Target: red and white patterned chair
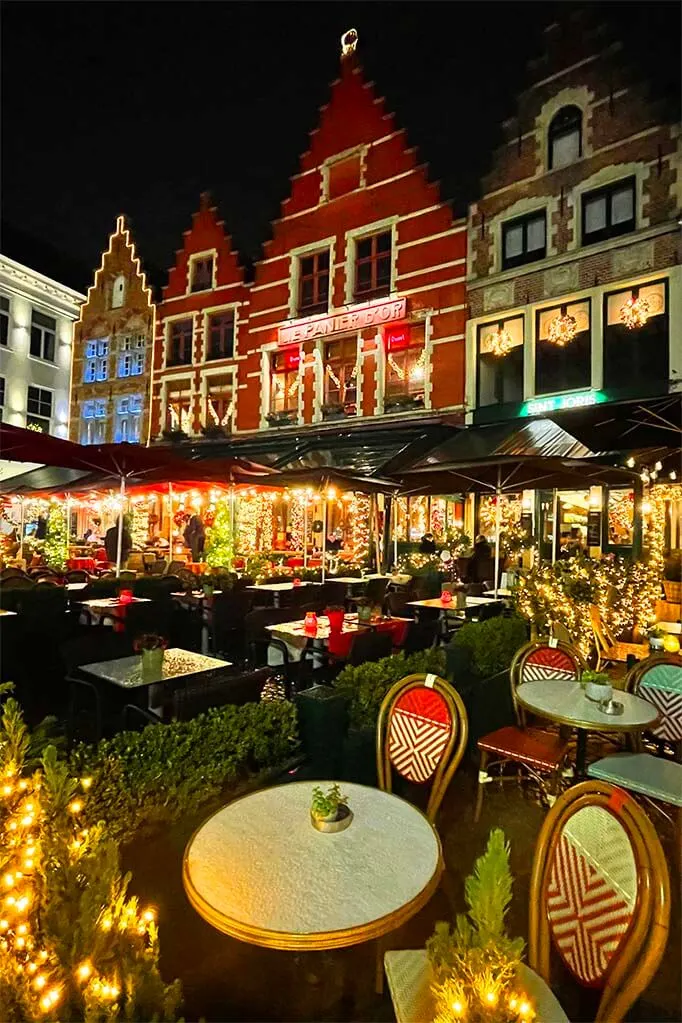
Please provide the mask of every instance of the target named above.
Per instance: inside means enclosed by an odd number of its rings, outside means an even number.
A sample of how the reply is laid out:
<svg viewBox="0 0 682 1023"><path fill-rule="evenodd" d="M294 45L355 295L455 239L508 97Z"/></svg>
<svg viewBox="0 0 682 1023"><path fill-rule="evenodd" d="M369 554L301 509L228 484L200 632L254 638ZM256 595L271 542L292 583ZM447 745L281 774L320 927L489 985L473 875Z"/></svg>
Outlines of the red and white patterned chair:
<svg viewBox="0 0 682 1023"><path fill-rule="evenodd" d="M379 788L391 792L393 769L409 782L418 785L432 784L425 814L433 822L448 786L463 756L468 736L468 721L466 711L460 696L447 681L433 674L412 674L395 683L386 695L379 713L377 728L377 769Z"/></svg>
<svg viewBox="0 0 682 1023"><path fill-rule="evenodd" d="M658 836L643 810L624 791L602 781L586 781L571 788L559 798L544 820L536 848L531 879L529 925L529 965L549 984L551 953L555 950L574 979L583 986L602 990L594 1023L620 1023L637 997L645 990L661 961L668 936L670 912L670 886L667 866Z"/></svg>
<svg viewBox="0 0 682 1023"><path fill-rule="evenodd" d="M579 652L572 646L553 640L544 639L527 643L518 650L510 668L511 692L517 723L499 729L480 738L477 743L479 754L479 774L475 818L477 822L481 812L485 785L492 780L489 768L499 768L501 781L505 779L501 772L506 764L513 763L536 781L549 803L558 791L561 772L569 744L558 732L540 728L527 726L524 713L516 701L516 688L524 682L559 679L571 682L578 680L586 665ZM548 775L552 782L553 793L547 792L546 781Z"/></svg>
<svg viewBox="0 0 682 1023"><path fill-rule="evenodd" d="M625 685L629 691L653 704L660 711L660 720L650 733L656 744L662 747L671 746L678 762L682 762L682 655L657 653L635 665L629 674Z"/></svg>

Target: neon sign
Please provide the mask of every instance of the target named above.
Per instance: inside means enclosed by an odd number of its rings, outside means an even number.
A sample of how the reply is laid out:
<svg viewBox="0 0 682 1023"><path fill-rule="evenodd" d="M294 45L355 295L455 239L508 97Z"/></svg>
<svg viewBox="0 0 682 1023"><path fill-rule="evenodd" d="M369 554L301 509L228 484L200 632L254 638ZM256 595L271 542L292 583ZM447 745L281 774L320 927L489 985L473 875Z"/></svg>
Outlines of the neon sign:
<svg viewBox="0 0 682 1023"><path fill-rule="evenodd" d="M402 325L385 331L385 337L386 347L388 351L397 351L408 347L410 339L409 326Z"/></svg>
<svg viewBox="0 0 682 1023"><path fill-rule="evenodd" d="M328 316L317 316L292 324L281 326L278 332L278 343L282 345L300 342L336 333L360 329L383 324L403 318L406 313L406 298L391 300L383 300L356 309L349 312Z"/></svg>
<svg viewBox="0 0 682 1023"><path fill-rule="evenodd" d="M530 400L523 405L519 414L524 417L529 416L542 415L552 412L587 407L606 401L606 397L602 392L594 390L575 392L543 398Z"/></svg>

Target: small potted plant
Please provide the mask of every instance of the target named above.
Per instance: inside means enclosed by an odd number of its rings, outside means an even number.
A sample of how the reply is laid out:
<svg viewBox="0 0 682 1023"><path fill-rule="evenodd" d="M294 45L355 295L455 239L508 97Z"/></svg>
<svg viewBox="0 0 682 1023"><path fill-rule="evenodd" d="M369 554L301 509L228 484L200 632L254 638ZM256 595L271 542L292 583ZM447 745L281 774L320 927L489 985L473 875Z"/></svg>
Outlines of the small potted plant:
<svg viewBox="0 0 682 1023"><path fill-rule="evenodd" d="M367 624L371 621L373 609L371 604L364 598L358 598L356 602L357 607L358 621L361 624Z"/></svg>
<svg viewBox="0 0 682 1023"><path fill-rule="evenodd" d="M664 649L665 631L658 625L654 625L648 632L649 646L652 651L659 651Z"/></svg>
<svg viewBox="0 0 682 1023"><path fill-rule="evenodd" d="M582 673L581 680L581 684L585 691L587 698L595 702L600 703L611 700L613 693L613 689L610 678L606 673L589 670Z"/></svg>
<svg viewBox="0 0 682 1023"><path fill-rule="evenodd" d="M335 833L346 829L351 823L353 815L347 804L347 797L342 794L339 784L335 783L325 793L321 787L317 786L313 789L310 814L312 823L316 830L327 833Z"/></svg>
<svg viewBox="0 0 682 1023"><path fill-rule="evenodd" d="M157 678L161 676L163 665L164 652L166 647L166 640L160 635L154 633L142 634L135 642L134 649L141 654L142 676Z"/></svg>

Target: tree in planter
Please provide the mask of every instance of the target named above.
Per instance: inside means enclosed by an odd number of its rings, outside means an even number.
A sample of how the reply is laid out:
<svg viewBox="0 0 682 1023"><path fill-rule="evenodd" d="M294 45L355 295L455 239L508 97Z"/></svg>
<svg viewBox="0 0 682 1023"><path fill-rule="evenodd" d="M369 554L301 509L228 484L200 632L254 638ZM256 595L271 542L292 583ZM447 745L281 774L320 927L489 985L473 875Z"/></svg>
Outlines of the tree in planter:
<svg viewBox="0 0 682 1023"><path fill-rule="evenodd" d="M158 932L151 909L140 910L137 899L126 896L129 877L120 875L117 845L107 837L103 823L84 829L80 821L89 779L75 780L58 758L54 747L46 747L37 770L31 773L31 740L18 703L10 697L4 705L0 727L0 827L5 894L0 921L0 1018L7 1023L39 1020L108 1021L116 1018L174 1020L181 996L179 982L166 986L158 971Z"/></svg>
<svg viewBox="0 0 682 1023"><path fill-rule="evenodd" d="M46 562L49 567L59 571L64 571L68 555L68 534L65 507L55 502L50 505L46 530L46 535L42 550Z"/></svg>
<svg viewBox="0 0 682 1023"><path fill-rule="evenodd" d="M223 566L230 567L234 554L232 530L232 520L230 510L230 497L222 497L216 503L215 513L212 526L207 530L207 534L205 558L208 565L212 567Z"/></svg>

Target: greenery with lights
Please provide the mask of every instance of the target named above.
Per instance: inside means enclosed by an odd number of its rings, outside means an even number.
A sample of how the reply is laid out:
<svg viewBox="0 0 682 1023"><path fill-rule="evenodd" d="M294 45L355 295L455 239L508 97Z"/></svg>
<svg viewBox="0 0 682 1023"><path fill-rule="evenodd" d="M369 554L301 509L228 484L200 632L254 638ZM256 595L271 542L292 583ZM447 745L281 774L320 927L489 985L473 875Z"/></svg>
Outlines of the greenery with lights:
<svg viewBox="0 0 682 1023"><path fill-rule="evenodd" d="M406 656L401 653L373 662L367 662L358 666L347 665L334 680L334 688L346 698L350 723L355 729L375 728L381 704L386 694L394 683L412 673L434 673L442 676L445 670L445 654L443 650L433 648Z"/></svg>
<svg viewBox="0 0 682 1023"><path fill-rule="evenodd" d="M231 566L234 553L232 526L229 497L222 497L216 502L215 513L212 525L206 530L206 545L205 558L208 565L212 567L222 566L227 568Z"/></svg>
<svg viewBox="0 0 682 1023"><path fill-rule="evenodd" d="M445 922L438 923L427 945L433 980L431 988L436 1004L434 1023L452 1023L465 1020L474 1023L511 1023L534 1020L535 1012L531 1000L520 990L517 977L524 945L522 939L511 939L506 933L505 920L512 894L512 878L509 866L509 846L501 829L494 829L490 834L485 853L477 859L473 872L465 881L466 914L458 914L453 929Z"/></svg>
<svg viewBox="0 0 682 1023"><path fill-rule="evenodd" d="M108 1021L123 1019L175 1020L181 997L179 981L166 986L158 970L159 942L154 912L127 895L129 877L120 874L118 847L103 823L84 824L91 785L90 777L74 778L58 759L55 747L46 747L38 764L32 763L32 740L17 702L10 697L4 704L0 724L0 826L4 894L0 922L0 1018L8 1023L39 1020Z"/></svg>
<svg viewBox="0 0 682 1023"><path fill-rule="evenodd" d="M49 567L58 571L65 571L68 554L68 535L66 519L65 506L56 502L51 504L46 525L46 534L42 549L44 560Z"/></svg>

